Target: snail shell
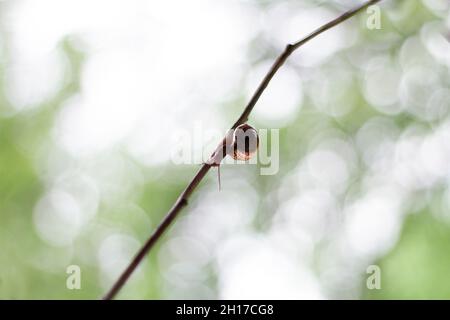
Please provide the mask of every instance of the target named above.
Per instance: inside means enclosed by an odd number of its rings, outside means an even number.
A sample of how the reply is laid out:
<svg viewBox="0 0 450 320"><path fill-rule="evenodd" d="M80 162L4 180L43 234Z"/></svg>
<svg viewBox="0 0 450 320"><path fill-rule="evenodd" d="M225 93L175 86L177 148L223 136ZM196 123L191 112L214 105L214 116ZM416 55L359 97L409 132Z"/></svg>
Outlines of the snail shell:
<svg viewBox="0 0 450 320"><path fill-rule="evenodd" d="M250 159L256 152L259 146L259 138L257 130L251 126L247 124L242 124L235 129L233 135L232 151L230 155L236 160L246 161Z"/></svg>

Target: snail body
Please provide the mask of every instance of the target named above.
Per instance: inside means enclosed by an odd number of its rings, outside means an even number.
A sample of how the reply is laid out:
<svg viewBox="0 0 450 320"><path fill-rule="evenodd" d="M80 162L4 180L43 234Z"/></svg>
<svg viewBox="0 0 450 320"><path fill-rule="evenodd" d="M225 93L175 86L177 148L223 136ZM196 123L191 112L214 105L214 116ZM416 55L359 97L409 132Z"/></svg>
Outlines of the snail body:
<svg viewBox="0 0 450 320"><path fill-rule="evenodd" d="M230 131L225 139L222 150L226 156L228 153L233 159L243 161L247 161L253 157L257 150L259 146L259 139L258 132L251 126L247 124L240 124L234 131ZM216 157L219 155L215 152L207 163L210 165L218 168L218 174L219 190L221 189L220 174L220 167L223 156L217 162Z"/></svg>
<svg viewBox="0 0 450 320"><path fill-rule="evenodd" d="M252 158L256 152L259 146L259 138L257 130L251 126L245 123L240 125L235 129L233 133L232 150L228 153L233 159L242 161L246 161Z"/></svg>

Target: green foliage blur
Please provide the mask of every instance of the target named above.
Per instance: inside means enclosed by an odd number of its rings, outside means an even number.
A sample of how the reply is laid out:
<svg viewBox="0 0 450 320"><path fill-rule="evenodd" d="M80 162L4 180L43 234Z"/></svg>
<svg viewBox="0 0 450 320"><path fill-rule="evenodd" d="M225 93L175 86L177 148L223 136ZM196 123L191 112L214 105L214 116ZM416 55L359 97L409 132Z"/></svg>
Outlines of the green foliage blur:
<svg viewBox="0 0 450 320"><path fill-rule="evenodd" d="M12 61L9 50L10 31L6 21L1 21L0 27L0 189L0 299L98 299L111 283L111 279L103 280L97 250L105 235L113 231L131 235L140 243L144 242L197 169L196 165L178 166L168 163L152 166L145 166L137 162L120 147L94 161L97 167L105 166L117 157L130 173L117 184L126 184L127 179L137 175L140 182L138 191L124 194L118 192L115 197L100 197L95 217L85 225L70 245L54 246L43 240L36 231L33 213L38 202L49 187L46 170L53 164L47 157L51 148L56 148L61 159L59 166L71 166L75 160L54 144L54 126L63 105L80 92L80 79L88 53L79 44L79 35L69 35L60 40L57 50L66 60L63 83L56 94L36 107L17 112L6 95L9 79L6 72ZM261 176L253 169L245 175L257 192L260 200L253 204L258 210L249 227L255 234L264 234L269 228L276 210L283 204L281 200L271 197L279 185L289 177L298 164L308 153L312 141L319 141L321 134L328 135L338 132L354 139L358 130L373 117L382 116L395 124L400 131L416 125L431 131L448 117L449 113L428 121L403 112L386 116L366 100L363 91L363 71L351 57L367 52L367 56L383 55L391 57L393 66L398 66L405 42L420 35L424 25L433 21L442 22L450 16L439 17L420 1L386 1L382 8L382 29L374 31L366 29L366 17L363 13L348 23L361 36L352 46L339 51L324 63L307 70L332 79L336 71L350 76L352 85L343 92L329 89L335 107L348 106L352 111L334 117L317 109L311 96L305 97L300 111L290 123L280 128L280 172L274 176ZM371 263L381 266L382 274L380 290L367 290L365 268L361 268L353 280L357 295L348 295L339 288L332 288L323 296L335 298L386 299L450 299L450 220L446 216L450 207L441 206L450 180L446 181L416 192L403 218L399 236L385 254L373 258ZM167 240L177 235L178 229L174 226L146 259L137 278L124 288L119 297L125 299L162 299L174 296L168 292L164 267L159 261L168 249ZM263 40L266 35L260 34L248 47L248 52L237 52L236 55L246 55L251 65L265 59L273 59L282 48L272 46ZM212 261L204 267L203 282L211 289L206 293L193 290L191 298L221 298L217 269ZM231 124L241 111L245 102L243 92L235 92L233 99L220 107L224 119ZM438 77L442 88L450 88L449 67L439 63L430 55L417 52L417 59L425 59ZM345 195L364 192L362 179L369 169L358 154L358 171L346 188ZM67 290L67 265L79 265L82 271L82 290ZM210 189L218 189L213 171L210 180L203 182L194 197L195 206L201 206L201 200ZM325 253L320 250L334 240L331 236L318 242L314 248L318 261ZM270 2L254 2L255 11L271 10ZM328 8L338 14L343 8L330 3L317 4ZM8 2L0 2L0 19L5 18L7 6ZM227 185L226 175L235 169L225 168L222 184ZM250 119L257 128L266 125L256 119ZM319 277L324 270L313 264L313 268ZM300 59L302 54L300 50L289 59ZM190 215L191 206L187 207L182 216ZM417 209L413 201L426 203ZM49 161L50 165L42 165L42 161ZM267 53L255 54L259 49ZM214 197L222 196L219 191ZM446 102L448 112L450 101ZM306 71L298 68L299 73Z"/></svg>

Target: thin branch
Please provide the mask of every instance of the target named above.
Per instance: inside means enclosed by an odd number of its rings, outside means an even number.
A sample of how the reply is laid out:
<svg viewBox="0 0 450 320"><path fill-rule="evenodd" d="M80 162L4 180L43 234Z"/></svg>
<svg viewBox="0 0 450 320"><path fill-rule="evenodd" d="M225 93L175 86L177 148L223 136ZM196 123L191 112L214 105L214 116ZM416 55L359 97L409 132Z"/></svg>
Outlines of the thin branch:
<svg viewBox="0 0 450 320"><path fill-rule="evenodd" d="M226 154L224 151L227 139L225 137L211 156L207 163L203 164L201 168L178 198L163 220L118 279L108 293L104 296L103 300L108 300L113 299L126 282L130 276L153 246L158 240L183 208L188 205L188 200L193 192L208 172L211 167L219 165ZM231 128L230 131L247 121L249 116L260 97L277 71L294 51L309 41L326 31L334 27L370 6L382 0L372 0L346 12L340 16L320 27L304 38L292 44L288 44L285 49L275 61L248 103L241 115Z"/></svg>

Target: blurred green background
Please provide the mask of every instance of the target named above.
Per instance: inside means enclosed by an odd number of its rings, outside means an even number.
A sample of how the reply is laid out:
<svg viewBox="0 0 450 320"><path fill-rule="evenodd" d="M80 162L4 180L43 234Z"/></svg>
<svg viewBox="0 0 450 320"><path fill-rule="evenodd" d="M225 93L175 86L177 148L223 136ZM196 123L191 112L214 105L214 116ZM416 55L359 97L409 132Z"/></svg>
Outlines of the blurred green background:
<svg viewBox="0 0 450 320"><path fill-rule="evenodd" d="M359 299L450 299L450 8L447 0L396 1L384 0L381 6L381 29L369 30L365 12L317 39L292 55L263 95L249 121L256 128L279 129L279 171L274 175L260 175L260 165L222 166L222 191L214 171L202 182L193 200L117 297L123 299L214 298ZM0 1L0 299L95 299L102 296L174 202L200 164L175 164L171 159L176 131L193 133L196 127L224 132L239 115L255 86L285 44L296 40L361 1L137 1ZM74 264L81 268L81 290L70 290L66 287L67 267ZM368 266L379 265L381 272L381 290L366 288ZM191 151L198 156L204 146L213 147L219 140L207 136Z"/></svg>

